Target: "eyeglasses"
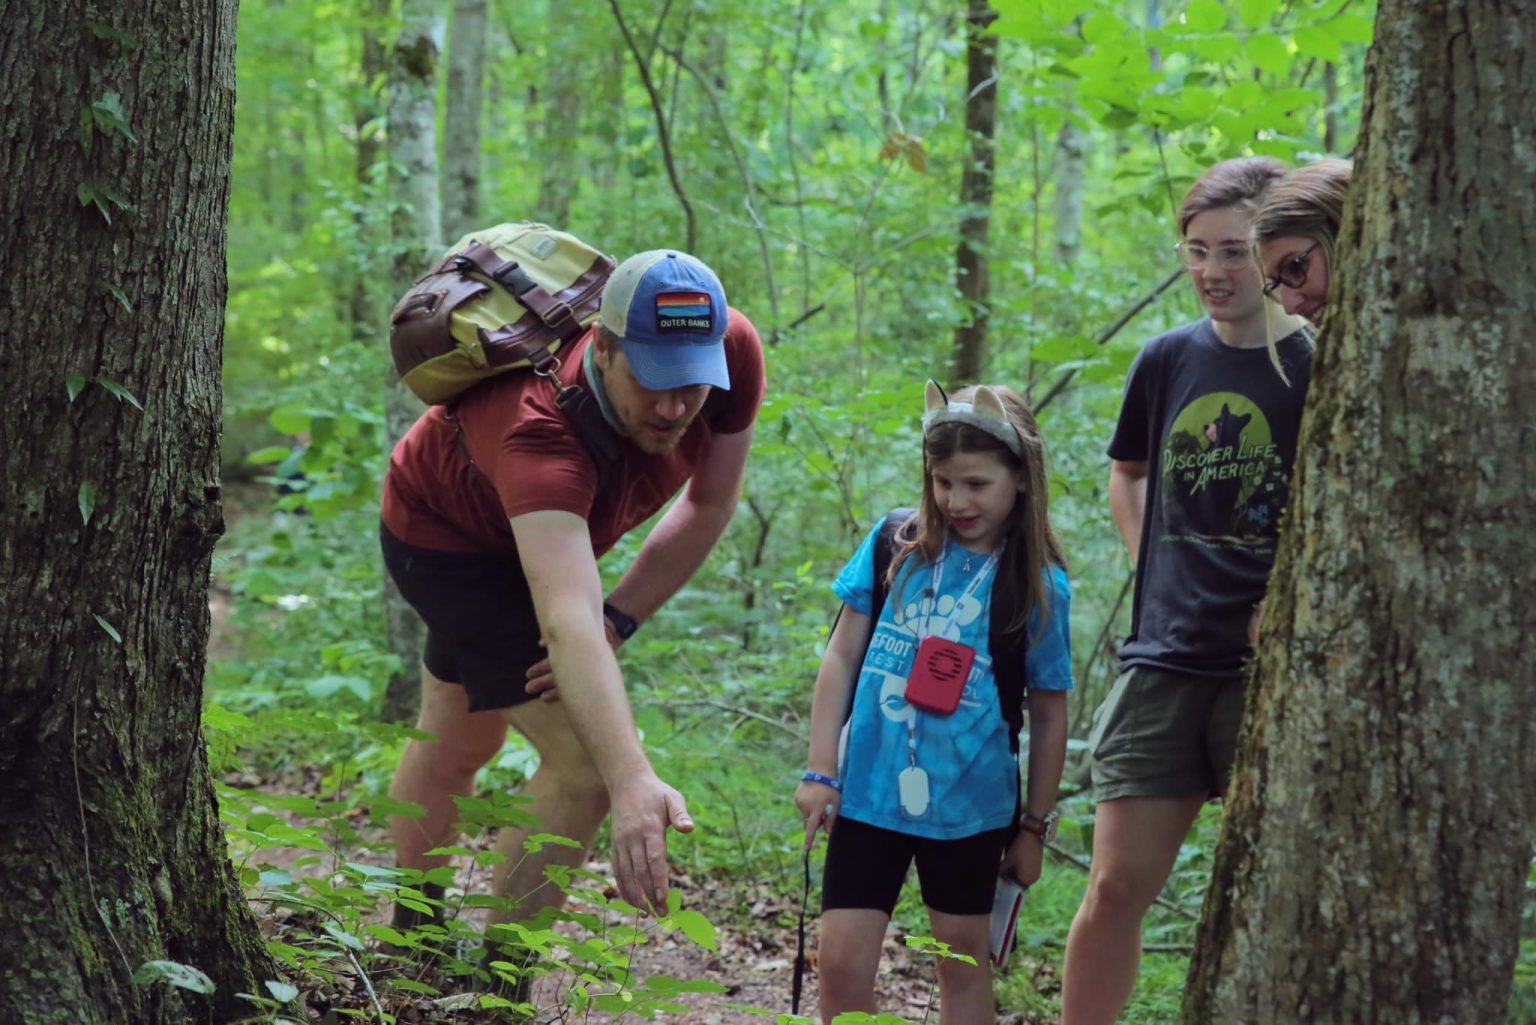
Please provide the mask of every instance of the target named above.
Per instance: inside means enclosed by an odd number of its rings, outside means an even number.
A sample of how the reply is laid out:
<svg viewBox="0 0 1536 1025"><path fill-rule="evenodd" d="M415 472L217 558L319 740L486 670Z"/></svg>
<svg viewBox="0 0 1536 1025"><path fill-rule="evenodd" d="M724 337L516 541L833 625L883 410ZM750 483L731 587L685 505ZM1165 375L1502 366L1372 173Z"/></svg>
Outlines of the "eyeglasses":
<svg viewBox="0 0 1536 1025"><path fill-rule="evenodd" d="M1293 289L1300 289L1306 282L1310 272L1310 255L1322 243L1316 240L1312 245L1282 261L1274 278L1268 279L1263 289L1264 296L1270 296L1281 286Z"/></svg>
<svg viewBox="0 0 1536 1025"><path fill-rule="evenodd" d="M1250 247L1246 245L1222 245L1213 250L1199 243L1180 242L1174 248L1183 264L1189 268L1200 268L1206 266L1214 255L1215 261L1223 270L1236 270L1252 264L1252 255Z"/></svg>

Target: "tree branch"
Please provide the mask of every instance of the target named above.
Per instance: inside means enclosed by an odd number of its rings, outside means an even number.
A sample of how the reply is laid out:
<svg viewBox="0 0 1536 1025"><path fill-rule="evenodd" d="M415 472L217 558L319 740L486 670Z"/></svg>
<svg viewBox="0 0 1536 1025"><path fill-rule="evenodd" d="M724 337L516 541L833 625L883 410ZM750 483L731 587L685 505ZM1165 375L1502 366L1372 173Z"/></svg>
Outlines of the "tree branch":
<svg viewBox="0 0 1536 1025"><path fill-rule="evenodd" d="M661 100L650 71L649 64L641 52L633 34L623 16L618 0L608 0L617 24L634 59L653 112L657 127L659 142L671 186L684 212L686 224L686 248L691 254L696 247L696 217L691 203L680 182L673 155L667 118L663 112Z"/></svg>
<svg viewBox="0 0 1536 1025"><path fill-rule="evenodd" d="M1141 298L1105 329L1095 340L1096 345L1103 346L1111 339L1140 312L1148 306L1163 292L1174 284L1185 272L1182 267L1173 271L1149 293ZM1040 401L1032 404L1036 415L1053 401L1076 376L1077 371L1074 367L1058 378Z"/></svg>
<svg viewBox="0 0 1536 1025"><path fill-rule="evenodd" d="M705 76L679 53L663 45L662 50L680 67L693 77L704 93L720 125L723 136L742 183L744 205L752 221L759 245L772 321L768 340L770 345L778 344L780 313L766 228L754 206L752 197L753 185L749 171L716 92Z"/></svg>

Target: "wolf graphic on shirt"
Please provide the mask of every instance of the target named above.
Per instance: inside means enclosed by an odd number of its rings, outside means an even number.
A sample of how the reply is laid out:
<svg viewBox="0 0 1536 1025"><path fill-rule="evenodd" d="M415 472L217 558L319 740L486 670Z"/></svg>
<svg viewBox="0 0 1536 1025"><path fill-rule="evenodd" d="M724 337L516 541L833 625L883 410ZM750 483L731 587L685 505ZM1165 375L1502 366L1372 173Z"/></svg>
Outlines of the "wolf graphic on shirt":
<svg viewBox="0 0 1536 1025"><path fill-rule="evenodd" d="M1160 461L1163 518L1169 540L1197 540L1206 544L1273 551L1279 516L1287 497L1287 481L1282 460L1263 412L1247 397L1233 392L1214 392L1196 398L1180 410L1163 442Z"/></svg>

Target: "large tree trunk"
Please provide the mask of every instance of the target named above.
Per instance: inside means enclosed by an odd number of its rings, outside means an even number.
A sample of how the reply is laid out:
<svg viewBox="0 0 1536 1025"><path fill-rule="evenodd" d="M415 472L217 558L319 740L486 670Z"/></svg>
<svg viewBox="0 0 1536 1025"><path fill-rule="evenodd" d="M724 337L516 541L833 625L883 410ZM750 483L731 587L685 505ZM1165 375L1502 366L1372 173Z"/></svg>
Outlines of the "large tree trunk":
<svg viewBox="0 0 1536 1025"><path fill-rule="evenodd" d="M393 295L400 296L442 251L436 144L436 84L441 13L436 0L405 0L401 14L402 25L389 68L389 147L391 164L401 169L391 182L395 199L391 230L391 280ZM401 661L401 669L388 681L382 714L387 721L403 721L414 717L419 697L419 666L425 638L425 627L400 595L388 573L383 576L386 629L391 650ZM386 398L387 445L392 448L425 408L391 370Z"/></svg>
<svg viewBox="0 0 1536 1025"><path fill-rule="evenodd" d="M0 88L8 113L0 122L0 203L7 212L0 250L0 735L0 909L0 1021L29 1025L230 1021L251 1009L235 997L277 977L231 871L200 732L210 557L222 527L219 483L220 381L234 79L235 3L146 0L99 11L78 3L0 0ZM129 978L151 960L197 967L216 987L210 996Z"/></svg>
<svg viewBox="0 0 1536 1025"><path fill-rule="evenodd" d="M1530 754L1536 705L1536 609L1530 586L1536 575L1536 431L1529 404L1536 391L1535 292L1528 286L1536 259L1536 184L1523 157L1536 135L1536 76L1531 75L1528 12L1520 5L1382 0L1370 61L1360 154L1336 271L1333 322L1319 343L1287 531L1265 608L1257 681L1184 1009L1185 1023L1333 1023L1501 1025L1510 990L1536 802Z"/></svg>
<svg viewBox="0 0 1536 1025"><path fill-rule="evenodd" d="M979 377L983 363L989 319L989 233L994 184L998 38L987 30L996 16L986 0L968 0L966 22L967 50L967 83L965 122L968 155L963 169L960 192L962 210L956 258L956 285L961 300L963 320L955 330L951 380L957 383L971 383Z"/></svg>
<svg viewBox="0 0 1536 1025"><path fill-rule="evenodd" d="M448 244L478 227L480 216L481 123L487 23L487 0L455 0L451 28L445 122L442 233Z"/></svg>

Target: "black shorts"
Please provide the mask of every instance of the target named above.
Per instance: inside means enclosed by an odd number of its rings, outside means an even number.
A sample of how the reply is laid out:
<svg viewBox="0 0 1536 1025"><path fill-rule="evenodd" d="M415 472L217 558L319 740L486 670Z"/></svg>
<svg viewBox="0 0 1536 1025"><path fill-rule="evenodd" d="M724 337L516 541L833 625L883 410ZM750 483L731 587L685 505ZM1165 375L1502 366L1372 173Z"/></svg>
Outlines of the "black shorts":
<svg viewBox="0 0 1536 1025"><path fill-rule="evenodd" d="M1011 832L1007 827L952 840L940 840L918 837L838 817L832 830L824 868L823 911L842 909L870 909L892 914L910 865L915 860L924 904L931 910L953 915L987 915L991 913L999 869Z"/></svg>
<svg viewBox="0 0 1536 1025"><path fill-rule="evenodd" d="M420 548L399 540L381 522L380 539L385 566L403 596L425 622L428 631L422 662L440 680L465 686L471 712L511 707L533 699L526 691L526 670L544 657L536 614L521 564L515 556L498 556Z"/></svg>

